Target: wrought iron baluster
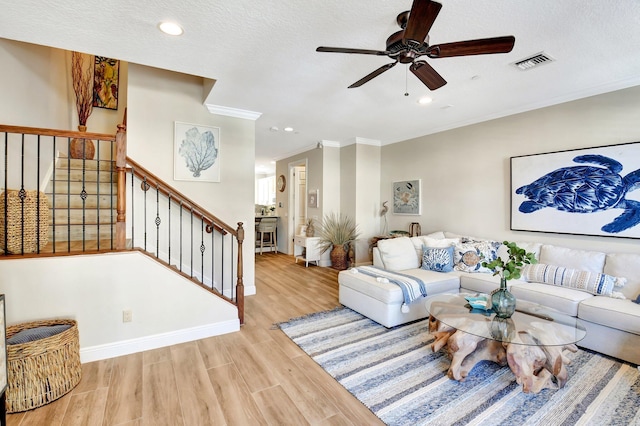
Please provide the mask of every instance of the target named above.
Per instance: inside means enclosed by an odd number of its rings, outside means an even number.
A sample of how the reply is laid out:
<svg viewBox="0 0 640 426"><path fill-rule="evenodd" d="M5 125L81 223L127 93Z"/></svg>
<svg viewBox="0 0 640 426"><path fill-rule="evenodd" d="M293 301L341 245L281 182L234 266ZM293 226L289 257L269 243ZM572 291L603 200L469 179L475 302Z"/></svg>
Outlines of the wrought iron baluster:
<svg viewBox="0 0 640 426"><path fill-rule="evenodd" d="M70 149L71 142L71 138L67 138L68 147L67 166L67 216L67 252L71 252L71 216L70 212L71 202L71 191L70 186L71 181L70 177L71 163L71 147Z"/></svg>
<svg viewBox="0 0 640 426"><path fill-rule="evenodd" d="M39 165L40 161L40 152L41 144L40 135L37 135L37 143L36 178L37 185L36 186L36 234L36 253L40 254L40 223L41 219L40 212L40 194L39 190L40 180L40 169Z"/></svg>
<svg viewBox="0 0 640 426"><path fill-rule="evenodd" d="M159 256L159 229L161 222L160 216L159 213L159 184L156 183L156 216L155 220L156 230L156 258L160 257Z"/></svg>
<svg viewBox="0 0 640 426"><path fill-rule="evenodd" d="M200 247L201 257L201 283L204 284L204 254L205 250L204 239L204 216L201 216L201 243Z"/></svg>
<svg viewBox="0 0 640 426"><path fill-rule="evenodd" d="M179 234L180 238L179 239L180 243L179 250L179 269L182 273L182 266L183 244L183 213L184 209L183 202L181 199L180 204L180 214L179 221L180 225L179 229Z"/></svg>
<svg viewBox="0 0 640 426"><path fill-rule="evenodd" d="M147 182L146 176L144 176L142 184L142 186L144 193L144 198L143 202L144 208L144 250L147 251L147 192L149 188L149 184Z"/></svg>
<svg viewBox="0 0 640 426"><path fill-rule="evenodd" d="M83 150L82 167L82 189L80 193L80 197L82 201L82 252L86 251L86 200L87 196L86 185L86 161L85 154L86 144L83 139L82 152Z"/></svg>
<svg viewBox="0 0 640 426"><path fill-rule="evenodd" d="M97 236L97 250L100 251L100 241L101 237L100 228L100 194L101 178L100 155L100 139L96 139L96 183L97 181L96 194L97 201L96 210Z"/></svg>
<svg viewBox="0 0 640 426"><path fill-rule="evenodd" d="M192 206L190 208L190 221L191 225L190 236L191 243L190 244L190 277L193 278L193 243L194 245L193 238L193 214L194 210Z"/></svg>
<svg viewBox="0 0 640 426"><path fill-rule="evenodd" d="M25 216L24 212L25 206L24 204L26 196L26 192L24 188L25 150L25 135L23 132L21 140L21 181L19 193L19 197L21 200L21 255L25 253L24 247L25 219L24 221Z"/></svg>
<svg viewBox="0 0 640 426"><path fill-rule="evenodd" d="M56 181L57 181L55 173L57 169L56 147L57 143L56 137L54 135L53 140L53 145L54 149L52 151L52 161L54 165L54 173L52 187L52 216L52 252L56 254L56 219L55 215L56 209Z"/></svg>
<svg viewBox="0 0 640 426"><path fill-rule="evenodd" d="M171 202L172 196L170 192L168 195L168 263L171 264Z"/></svg>
<svg viewBox="0 0 640 426"><path fill-rule="evenodd" d="M224 294L225 273L225 237L224 233L221 233L221 243L222 241L221 248L221 286L223 294Z"/></svg>
<svg viewBox="0 0 640 426"><path fill-rule="evenodd" d="M134 212L135 206L135 197L134 199L135 192L134 188L135 174L134 168L135 167L131 166L131 248L133 248L135 244L135 216ZM112 187L113 192L113 184ZM112 200L113 202L113 195ZM113 165L112 168L113 170ZM113 213L113 208L112 211Z"/></svg>
<svg viewBox="0 0 640 426"><path fill-rule="evenodd" d="M210 229L211 233L211 290L215 289L214 288L214 284L215 280L213 279L215 276L215 269L216 271L215 264L216 242L215 238L216 234L216 226L215 222L211 221Z"/></svg>
<svg viewBox="0 0 640 426"><path fill-rule="evenodd" d="M230 236L231 242L231 255L230 262L231 266L230 291L230 297L233 301L234 299L234 283L236 282L234 278L234 273L235 269L233 267L233 263L235 258L234 253L235 242L236 242L233 237L234 236Z"/></svg>
<svg viewBox="0 0 640 426"><path fill-rule="evenodd" d="M4 210L3 214L5 226L4 238L4 242L3 246L4 250L4 255L8 255L8 232L7 227L8 221L8 134L9 133L5 132L4 145Z"/></svg>

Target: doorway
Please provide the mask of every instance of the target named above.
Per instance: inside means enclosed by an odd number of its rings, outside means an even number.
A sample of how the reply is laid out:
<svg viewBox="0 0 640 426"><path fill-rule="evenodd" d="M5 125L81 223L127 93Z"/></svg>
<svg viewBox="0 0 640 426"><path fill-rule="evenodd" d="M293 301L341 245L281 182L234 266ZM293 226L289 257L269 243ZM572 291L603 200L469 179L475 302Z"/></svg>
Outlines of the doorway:
<svg viewBox="0 0 640 426"><path fill-rule="evenodd" d="M306 159L300 162L289 164L289 180L292 184L289 193L290 198L289 203L288 240L288 253L294 253L294 243L293 245L294 236L300 233L300 229L306 222L307 211L306 200L306 189L307 185L306 180L307 166Z"/></svg>

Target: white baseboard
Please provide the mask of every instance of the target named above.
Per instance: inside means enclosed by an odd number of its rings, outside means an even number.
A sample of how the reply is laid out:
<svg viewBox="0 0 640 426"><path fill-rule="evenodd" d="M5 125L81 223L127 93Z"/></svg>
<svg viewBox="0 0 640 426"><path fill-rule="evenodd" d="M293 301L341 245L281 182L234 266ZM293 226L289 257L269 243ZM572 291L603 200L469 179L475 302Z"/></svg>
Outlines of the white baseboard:
<svg viewBox="0 0 640 426"><path fill-rule="evenodd" d="M236 319L227 321L164 333L127 340L84 348L80 349L81 364L130 354L192 341L223 334L239 331L240 327L239 320Z"/></svg>

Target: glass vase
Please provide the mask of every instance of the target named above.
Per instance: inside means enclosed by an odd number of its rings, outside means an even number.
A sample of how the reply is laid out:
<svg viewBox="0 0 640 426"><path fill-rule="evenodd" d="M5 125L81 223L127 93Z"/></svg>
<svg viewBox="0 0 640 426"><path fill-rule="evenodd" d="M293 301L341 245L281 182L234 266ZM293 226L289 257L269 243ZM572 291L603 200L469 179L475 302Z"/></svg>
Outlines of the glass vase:
<svg viewBox="0 0 640 426"><path fill-rule="evenodd" d="M497 317L502 318L510 318L515 311L516 305L516 298L507 289L507 281L505 278L501 278L500 283L500 288L494 291L491 296L492 308L496 314Z"/></svg>

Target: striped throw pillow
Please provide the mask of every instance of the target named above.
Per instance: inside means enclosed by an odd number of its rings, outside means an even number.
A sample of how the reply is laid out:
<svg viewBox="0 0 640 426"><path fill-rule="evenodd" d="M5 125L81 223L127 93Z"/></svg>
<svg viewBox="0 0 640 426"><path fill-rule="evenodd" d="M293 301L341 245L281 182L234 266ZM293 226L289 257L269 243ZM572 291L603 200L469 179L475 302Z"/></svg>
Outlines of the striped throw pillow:
<svg viewBox="0 0 640 426"><path fill-rule="evenodd" d="M613 291L615 287L622 287L626 282L626 278L614 277L606 274L586 271L576 270L553 265L543 264L534 264L525 266L523 273L524 279L528 282L535 282L549 284L571 288L587 292L596 295L601 295L619 298L624 298L621 293Z"/></svg>

